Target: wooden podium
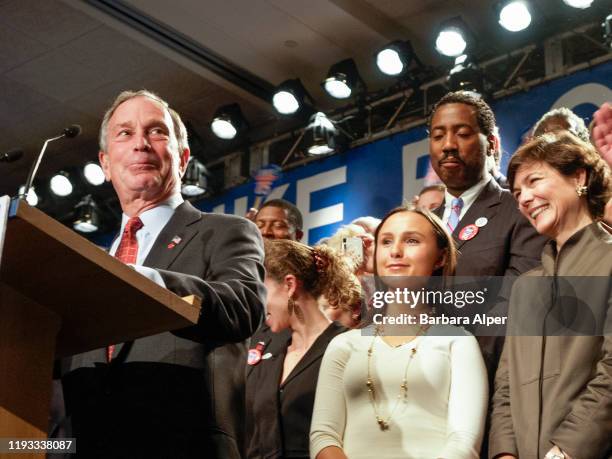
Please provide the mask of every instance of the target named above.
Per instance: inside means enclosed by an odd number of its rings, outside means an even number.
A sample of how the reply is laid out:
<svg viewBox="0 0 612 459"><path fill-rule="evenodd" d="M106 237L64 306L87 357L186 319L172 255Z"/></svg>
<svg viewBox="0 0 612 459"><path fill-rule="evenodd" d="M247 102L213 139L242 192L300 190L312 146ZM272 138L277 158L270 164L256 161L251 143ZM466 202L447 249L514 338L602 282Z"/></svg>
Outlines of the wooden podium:
<svg viewBox="0 0 612 459"><path fill-rule="evenodd" d="M54 359L158 333L187 327L197 322L200 307L198 298L183 299L139 274L87 240L22 200L13 200L10 205L5 230L3 248L0 241L0 438L46 438L53 365Z"/></svg>

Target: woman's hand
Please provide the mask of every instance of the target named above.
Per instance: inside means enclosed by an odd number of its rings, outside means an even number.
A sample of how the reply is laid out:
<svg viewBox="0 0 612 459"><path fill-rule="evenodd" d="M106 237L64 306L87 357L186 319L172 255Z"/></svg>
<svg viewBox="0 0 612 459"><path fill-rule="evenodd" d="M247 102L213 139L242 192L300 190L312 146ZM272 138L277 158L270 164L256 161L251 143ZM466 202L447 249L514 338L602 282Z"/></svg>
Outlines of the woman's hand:
<svg viewBox="0 0 612 459"><path fill-rule="evenodd" d="M348 459L344 453L342 449L336 446L328 446L320 451L317 455L315 459Z"/></svg>

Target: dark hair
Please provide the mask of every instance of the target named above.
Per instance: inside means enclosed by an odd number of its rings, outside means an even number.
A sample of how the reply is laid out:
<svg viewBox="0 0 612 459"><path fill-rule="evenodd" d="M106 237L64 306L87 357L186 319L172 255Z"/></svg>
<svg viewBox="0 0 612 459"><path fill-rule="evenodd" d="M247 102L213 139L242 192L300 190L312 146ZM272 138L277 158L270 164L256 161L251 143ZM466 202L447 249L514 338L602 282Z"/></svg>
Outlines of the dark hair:
<svg viewBox="0 0 612 459"><path fill-rule="evenodd" d="M283 199L273 199L265 202L260 208L260 210L266 207L276 207L281 208L287 211L287 217L290 224L293 225L296 230L302 231L303 225L303 218L301 213L299 209L293 204Z"/></svg>
<svg viewBox="0 0 612 459"><path fill-rule="evenodd" d="M495 135L495 124L496 126L495 116L491 108L484 100L484 99L475 93L468 91L457 91L455 92L449 92L436 103L431 112L427 124L429 132L431 132L431 124L436 111L443 105L455 103L465 104L475 108L477 121L481 132L486 136Z"/></svg>
<svg viewBox="0 0 612 459"><path fill-rule="evenodd" d="M264 263L267 275L278 282L282 282L286 275L292 274L302 282L303 289L317 299L323 294L331 306L336 307L353 305L361 301L361 289L358 281L343 258L332 249L326 246L319 246L312 248L294 240L278 240L264 240L265 256Z"/></svg>
<svg viewBox="0 0 612 459"><path fill-rule="evenodd" d="M508 180L512 191L517 172L521 166L537 162L545 162L564 176L571 176L581 169L585 170L587 174L587 191L586 198L589 212L593 218L599 218L603 216L605 206L612 193L609 167L591 144L583 141L567 131L562 131L555 133L548 133L534 138L519 148L512 157L508 167Z"/></svg>
<svg viewBox="0 0 612 459"><path fill-rule="evenodd" d="M429 210L412 206L401 206L393 209L383 218L375 233L374 268L375 275L378 276L378 272L376 260L377 255L378 241L379 234L386 221L393 215L404 212L410 212L418 214L427 219L431 225L435 235L438 248L446 252L446 263L441 267L432 272L434 276L453 276L455 272L457 261L457 253L454 241L450 233L442 221L434 214Z"/></svg>
<svg viewBox="0 0 612 459"><path fill-rule="evenodd" d="M434 185L430 185L423 188L419 191L418 195L420 196L425 193L431 191L438 191L444 193L446 190L446 186L442 184L436 184Z"/></svg>
<svg viewBox="0 0 612 459"><path fill-rule="evenodd" d="M533 129L533 136L537 137L550 131L546 130L551 122L559 120L563 120L569 125L565 129L578 137L585 142L590 142L590 136L589 131L585 124L583 119L578 116L571 110L565 107L561 107L545 113L535 125Z"/></svg>

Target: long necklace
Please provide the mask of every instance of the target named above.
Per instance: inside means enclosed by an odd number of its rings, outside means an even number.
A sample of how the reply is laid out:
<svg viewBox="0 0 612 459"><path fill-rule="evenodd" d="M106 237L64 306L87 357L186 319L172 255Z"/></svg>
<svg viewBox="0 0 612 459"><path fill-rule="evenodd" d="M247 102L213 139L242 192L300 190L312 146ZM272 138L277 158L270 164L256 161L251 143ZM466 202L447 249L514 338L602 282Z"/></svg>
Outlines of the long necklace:
<svg viewBox="0 0 612 459"><path fill-rule="evenodd" d="M382 432L389 429L391 420L399 404L402 399L406 400L408 396L407 374L411 363L417 352L417 346L412 348L405 368L402 382L394 406L385 420L379 412L376 397L376 388L371 373L371 363L376 337L380 335L382 327L376 327L374 336L368 350L367 369L367 376L366 385L377 423ZM426 331L426 327L421 326L418 332L412 341ZM399 347L407 343L403 343L394 347Z"/></svg>

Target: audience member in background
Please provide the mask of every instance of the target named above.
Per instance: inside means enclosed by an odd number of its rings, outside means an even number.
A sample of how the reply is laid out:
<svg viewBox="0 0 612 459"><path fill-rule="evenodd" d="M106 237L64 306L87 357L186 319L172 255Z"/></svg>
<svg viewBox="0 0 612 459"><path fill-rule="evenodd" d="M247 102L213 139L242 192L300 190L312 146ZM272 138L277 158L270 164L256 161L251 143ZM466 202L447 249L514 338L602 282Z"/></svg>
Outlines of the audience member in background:
<svg viewBox="0 0 612 459"><path fill-rule="evenodd" d="M442 205L444 201L445 191L445 186L441 184L436 185L432 185L422 188L418 195L413 198L412 204L415 206L424 208L430 210L436 209Z"/></svg>
<svg viewBox="0 0 612 459"><path fill-rule="evenodd" d="M265 283L268 290L266 323L268 327L255 334L251 341L247 372L247 458L309 458L309 431L317 378L323 353L332 338L345 330L342 326L329 320L318 307L317 298L324 294L332 305L351 304L360 300L360 291L357 281L344 261L327 246L312 248L298 242L278 240L265 242L265 267L267 272Z"/></svg>
<svg viewBox="0 0 612 459"><path fill-rule="evenodd" d="M364 216L353 220L349 223L352 224L362 226L366 231L368 233L373 236L377 228L381 221L380 219L370 216Z"/></svg>
<svg viewBox="0 0 612 459"><path fill-rule="evenodd" d="M418 321L413 325L369 325L363 330L352 330L333 339L325 353L320 371L311 430L311 456L318 459L397 458L401 457L430 458L477 459L483 434L488 397L486 371L476 339L457 327L419 325ZM439 219L425 209L401 207L391 211L383 220L376 233L376 272L384 284L381 293L387 289L424 287L430 276L451 276L454 270L456 256L452 238ZM386 317L396 319L409 315L415 318L423 314L434 314L430 305L422 303L414 305L390 303L383 310Z"/></svg>
<svg viewBox="0 0 612 459"><path fill-rule="evenodd" d="M494 129L495 145L492 154L486 157L487 163L487 167L490 174L497 183L504 189L509 189L509 186L507 178L500 170L501 156L501 140L499 136L499 129L496 125Z"/></svg>
<svg viewBox="0 0 612 459"><path fill-rule="evenodd" d="M288 201L281 199L272 199L264 203L259 210L253 209L249 211L249 219L255 222L263 237L267 239L286 239L300 241L303 235L303 218L301 213L297 207Z"/></svg>
<svg viewBox="0 0 612 459"><path fill-rule="evenodd" d="M583 141L590 142L588 129L583 120L572 111L566 107L562 107L551 110L543 115L533 128L533 138L549 132L568 131L575 135Z"/></svg>
<svg viewBox="0 0 612 459"><path fill-rule="evenodd" d="M507 336L496 377L489 448L491 458L558 458L602 459L612 457L612 337L609 333L612 314L609 279L612 274L612 237L599 220L611 193L610 169L591 145L566 132L536 137L519 149L512 158L509 167L509 179L520 210L537 230L551 239L542 253L542 265L520 278L519 282L527 276L554 276L555 289L550 292L544 290L550 282L542 282L542 288L513 288L510 304L511 318L529 317L533 321L537 315L532 305L544 301L542 331L555 329L551 336ZM601 276L599 281L591 282L588 289L588 308L595 322L606 323L608 329L596 336L582 336L575 332L563 336L556 327L560 318L568 304L561 293L554 295L564 285L559 276L587 276L591 279Z"/></svg>

